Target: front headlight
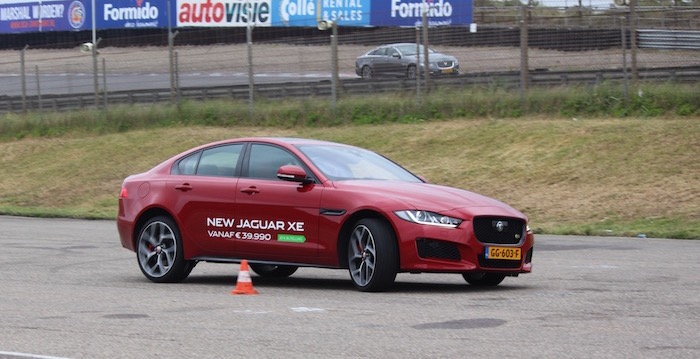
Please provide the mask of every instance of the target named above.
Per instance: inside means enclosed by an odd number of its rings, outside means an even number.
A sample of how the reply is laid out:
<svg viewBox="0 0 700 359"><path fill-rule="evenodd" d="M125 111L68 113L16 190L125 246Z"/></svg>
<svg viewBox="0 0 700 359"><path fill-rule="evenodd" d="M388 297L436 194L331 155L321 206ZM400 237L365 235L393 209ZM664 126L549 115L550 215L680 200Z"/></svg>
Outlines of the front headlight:
<svg viewBox="0 0 700 359"><path fill-rule="evenodd" d="M451 228L456 228L463 221L460 219L447 216L435 212L418 210L402 210L393 212L400 218L407 221L419 224L437 226Z"/></svg>

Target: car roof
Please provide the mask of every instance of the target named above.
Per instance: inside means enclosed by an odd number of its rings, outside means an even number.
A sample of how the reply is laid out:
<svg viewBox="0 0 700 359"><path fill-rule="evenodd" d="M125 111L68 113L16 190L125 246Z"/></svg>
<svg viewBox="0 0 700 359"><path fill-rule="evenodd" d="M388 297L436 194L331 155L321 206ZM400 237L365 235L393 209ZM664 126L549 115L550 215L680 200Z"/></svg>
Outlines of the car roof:
<svg viewBox="0 0 700 359"><path fill-rule="evenodd" d="M207 147L225 144L245 142L261 142L280 145L290 145L313 144L319 145L319 144L343 146L351 146L349 145L335 142L313 139L290 137L284 137L260 136L258 137L249 137L233 138L212 142L190 149L190 150L194 150Z"/></svg>
<svg viewBox="0 0 700 359"><path fill-rule="evenodd" d="M402 43L395 43L387 44L379 46L380 47L394 47L410 45L411 46L416 46L416 43L412 43L404 42Z"/></svg>

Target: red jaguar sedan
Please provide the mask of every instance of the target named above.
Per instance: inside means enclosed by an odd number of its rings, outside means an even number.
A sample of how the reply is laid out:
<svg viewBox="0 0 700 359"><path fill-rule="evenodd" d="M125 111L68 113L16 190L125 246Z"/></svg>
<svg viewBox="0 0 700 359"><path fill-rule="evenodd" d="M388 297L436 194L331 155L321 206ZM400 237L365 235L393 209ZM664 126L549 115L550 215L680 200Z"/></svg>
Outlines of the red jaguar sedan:
<svg viewBox="0 0 700 359"><path fill-rule="evenodd" d="M145 173L131 175L124 180L119 199L118 230L123 247L135 252L141 272L153 282L178 282L184 280L199 261L240 263L244 258L257 275L269 277L288 277L300 267L346 268L354 285L359 291L384 291L390 288L399 272L459 273L470 285L495 286L508 277L531 272L534 236L523 213L501 202L466 190L431 184L392 161L372 151L348 145L317 140L290 138L241 138L221 141L199 146L170 158Z"/></svg>

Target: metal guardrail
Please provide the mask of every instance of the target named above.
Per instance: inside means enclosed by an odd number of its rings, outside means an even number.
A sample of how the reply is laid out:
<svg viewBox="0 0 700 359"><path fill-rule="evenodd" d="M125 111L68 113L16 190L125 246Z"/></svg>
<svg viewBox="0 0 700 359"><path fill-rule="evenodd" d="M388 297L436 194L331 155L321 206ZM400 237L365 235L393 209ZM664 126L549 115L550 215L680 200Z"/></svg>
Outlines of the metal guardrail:
<svg viewBox="0 0 700 359"><path fill-rule="evenodd" d="M643 48L668 49L700 50L700 31L682 30L667 30L645 29L637 29L638 39L638 47Z"/></svg>
<svg viewBox="0 0 700 359"><path fill-rule="evenodd" d="M532 70L529 74L529 86L541 86L596 85L612 81L624 81L625 75L621 69L606 70L562 71ZM431 78L431 90L447 88L461 88L473 86L498 86L515 89L520 86L520 73L516 71L504 72L472 73L458 76ZM329 80L314 82L304 82L265 84L255 84L255 96L272 99L312 97L330 97L332 88ZM406 79L385 79L363 80L359 78L341 81L339 90L340 94L365 94L402 91L416 91L415 81ZM27 97L27 107L31 110L54 111L66 111L94 107L94 93L90 93L42 96L40 102L38 96ZM234 99L245 100L249 98L248 85L231 86L180 88L180 99L199 101L221 99ZM161 103L172 101L171 93L169 88L158 89L108 92L106 102L110 105L131 105ZM680 83L700 83L700 65L690 67L678 67L639 69L639 81L666 81ZM23 112L22 96L0 96L0 113L15 112Z"/></svg>

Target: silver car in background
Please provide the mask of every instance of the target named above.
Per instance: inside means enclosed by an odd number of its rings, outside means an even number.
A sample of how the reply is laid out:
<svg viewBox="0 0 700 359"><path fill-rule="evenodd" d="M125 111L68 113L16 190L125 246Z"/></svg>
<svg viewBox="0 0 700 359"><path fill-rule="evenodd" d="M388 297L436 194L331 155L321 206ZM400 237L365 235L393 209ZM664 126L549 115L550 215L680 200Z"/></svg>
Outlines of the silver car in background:
<svg viewBox="0 0 700 359"><path fill-rule="evenodd" d="M356 74L364 79L369 79L380 76L387 76L406 77L410 79L415 79L418 73L424 73L424 49L422 45L420 47L420 56L417 56L417 45L414 43L395 43L380 46L357 58L355 65L355 70ZM459 74L460 69L458 60L453 56L440 53L428 48L429 56L429 67L431 75L454 75Z"/></svg>

